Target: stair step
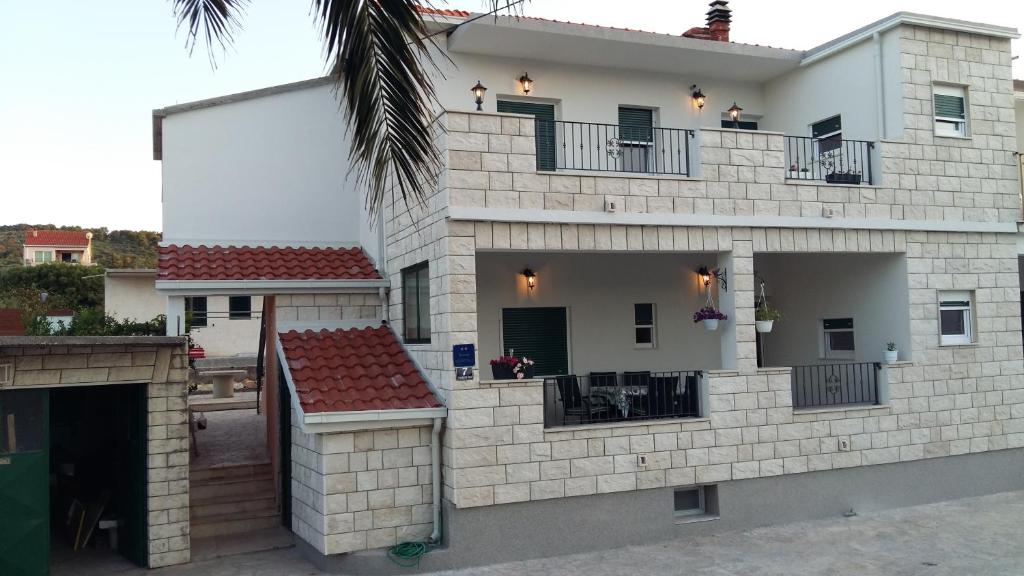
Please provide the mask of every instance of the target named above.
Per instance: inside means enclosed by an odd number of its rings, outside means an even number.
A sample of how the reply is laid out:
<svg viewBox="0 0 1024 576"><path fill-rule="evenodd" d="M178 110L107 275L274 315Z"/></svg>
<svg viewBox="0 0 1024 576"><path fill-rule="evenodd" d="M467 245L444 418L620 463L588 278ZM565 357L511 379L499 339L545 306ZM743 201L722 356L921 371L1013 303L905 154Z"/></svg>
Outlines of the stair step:
<svg viewBox="0 0 1024 576"><path fill-rule="evenodd" d="M271 511L250 512L226 514L192 519L190 531L192 537L199 538L220 535L248 533L279 525L281 521L279 512L275 510Z"/></svg>
<svg viewBox="0 0 1024 576"><path fill-rule="evenodd" d="M235 500L256 496L268 492L273 494L277 491L273 480L269 478L256 478L258 479L228 481L213 483L190 483L190 500L197 501L231 498Z"/></svg>
<svg viewBox="0 0 1024 576"><path fill-rule="evenodd" d="M236 479L247 479L255 476L272 475L273 471L270 463L238 465L209 468L192 468L190 471L190 479L194 482L218 481Z"/></svg>
<svg viewBox="0 0 1024 576"><path fill-rule="evenodd" d="M276 499L272 493L268 497L254 498L232 501L206 501L202 503L190 502L190 517L193 522L206 518L224 516L238 517L249 513L268 512L277 513Z"/></svg>

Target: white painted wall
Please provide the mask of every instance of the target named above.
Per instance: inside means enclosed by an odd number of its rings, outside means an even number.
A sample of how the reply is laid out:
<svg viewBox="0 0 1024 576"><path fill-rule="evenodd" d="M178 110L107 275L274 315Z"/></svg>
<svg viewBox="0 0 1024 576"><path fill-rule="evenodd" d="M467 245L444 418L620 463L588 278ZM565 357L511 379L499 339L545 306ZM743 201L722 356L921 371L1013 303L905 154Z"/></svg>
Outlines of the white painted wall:
<svg viewBox="0 0 1024 576"><path fill-rule="evenodd" d="M666 128L699 128L705 126L719 127L722 114L736 101L744 110L744 114L757 115L766 114L761 86L755 83L738 81L734 82L630 70L590 67L552 62L527 61L466 54L449 54L456 65L446 64L442 68L446 81L435 80L440 103L448 110L475 110L474 99L470 89L479 79L488 89L483 107L485 111L495 112L497 99L512 99L556 103L556 119L570 121L618 124L618 105L656 108L656 125ZM700 111L692 104L690 87L696 83L707 97L705 107ZM518 79L525 71L534 81L534 88L528 97L522 94Z"/></svg>
<svg viewBox="0 0 1024 576"><path fill-rule="evenodd" d="M347 127L330 85L322 85L195 110L171 113L163 121L163 240L167 243L205 243L267 245L308 244L355 244L359 242L375 257L378 251L375 232L369 242L363 215L363 190L349 177Z"/></svg>
<svg viewBox="0 0 1024 576"><path fill-rule="evenodd" d="M262 297L252 296L251 302L253 317L249 319L227 319L229 307L228 296L208 296L207 301L208 316L207 327L192 327L191 335L196 344L204 348L207 357L217 357L241 355L256 355L259 347L260 320L259 315L262 309Z"/></svg>
<svg viewBox="0 0 1024 576"><path fill-rule="evenodd" d="M901 360L909 360L911 349L907 266L904 255L816 254L755 254L755 273L765 279L768 302L782 311L784 318L775 323L773 331L763 337L765 366L784 366L816 364L824 362L819 355L820 321L825 318L853 318L857 362L882 361L885 343L890 340L897 342Z"/></svg>
<svg viewBox="0 0 1024 576"><path fill-rule="evenodd" d="M477 307L479 343L479 363L482 379L490 378L488 361L499 355L500 317L502 307L567 306L570 325L570 371L579 374L598 371L650 370L655 371L711 369L720 367L720 337L692 322L692 313L702 305L704 296L698 293L697 269L702 265L715 266L716 254L576 254L554 253L484 253L477 254ZM634 303L655 302L657 345L656 349L635 349L634 344ZM537 287L530 293L520 272L529 266L537 275Z"/></svg>
<svg viewBox="0 0 1024 576"><path fill-rule="evenodd" d="M156 275L154 273L146 276L132 275L107 275L104 280L104 306L105 314L119 319L132 319L138 321L147 321L158 315L165 314L167 306L167 297L156 292L154 284Z"/></svg>
<svg viewBox="0 0 1024 576"><path fill-rule="evenodd" d="M1015 120L1016 126L1017 148L1018 152L1024 152L1024 92L1015 93Z"/></svg>

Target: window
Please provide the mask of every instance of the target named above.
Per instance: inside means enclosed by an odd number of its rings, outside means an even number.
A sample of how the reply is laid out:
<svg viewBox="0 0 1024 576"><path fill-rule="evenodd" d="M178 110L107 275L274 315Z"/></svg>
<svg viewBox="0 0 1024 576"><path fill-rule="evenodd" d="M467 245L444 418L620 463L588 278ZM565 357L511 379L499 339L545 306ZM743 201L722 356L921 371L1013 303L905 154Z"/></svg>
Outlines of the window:
<svg viewBox="0 0 1024 576"><path fill-rule="evenodd" d="M972 317L972 293L965 291L955 291L951 292L940 292L939 318L940 322L940 345L952 345L969 344L973 342Z"/></svg>
<svg viewBox="0 0 1024 576"><path fill-rule="evenodd" d="M429 267L427 261L402 270L403 319L403 335L405 342L410 344L429 343L431 330L430 319Z"/></svg>
<svg viewBox="0 0 1024 576"><path fill-rule="evenodd" d="M619 138L621 149L620 165L621 171L632 172L651 172L651 157L653 150L653 109L619 107L618 113L619 119Z"/></svg>
<svg viewBox="0 0 1024 576"><path fill-rule="evenodd" d="M721 119L721 128L748 130L758 130L758 121L745 120L733 121L727 115Z"/></svg>
<svg viewBox="0 0 1024 576"><path fill-rule="evenodd" d="M717 485L709 485L689 488L676 489L673 494L674 513L677 518L683 517L683 521L694 520L702 520L715 518L719 514L718 507Z"/></svg>
<svg viewBox="0 0 1024 576"><path fill-rule="evenodd" d="M966 115L966 89L961 86L933 85L935 134L939 136L960 137L966 137L967 120Z"/></svg>
<svg viewBox="0 0 1024 576"><path fill-rule="evenodd" d="M531 102L497 100L497 113L508 113L525 114L534 116L536 121L535 128L535 146L537 157L537 170L552 171L556 169L555 119L555 110L554 105Z"/></svg>
<svg viewBox="0 0 1024 576"><path fill-rule="evenodd" d="M251 296L231 296L229 299L229 319L247 319L251 318Z"/></svg>
<svg viewBox="0 0 1024 576"><path fill-rule="evenodd" d="M34 261L38 263L39 262L53 262L53 253L50 251L34 251Z"/></svg>
<svg viewBox="0 0 1024 576"><path fill-rule="evenodd" d="M815 141L818 155L826 154L831 155L838 154L842 144L842 134L841 115L836 116L811 124L811 136Z"/></svg>
<svg viewBox="0 0 1024 576"><path fill-rule="evenodd" d="M537 308L507 308L502 310L502 355L525 356L535 361L535 375L540 376L567 375L569 364L567 314L566 307L539 307Z"/></svg>
<svg viewBox="0 0 1024 576"><path fill-rule="evenodd" d="M635 348L655 348L655 321L654 304L650 303L634 304Z"/></svg>
<svg viewBox="0 0 1024 576"><path fill-rule="evenodd" d="M186 313L186 317L189 321L191 327L205 327L208 325L207 306L207 298L200 296L198 297L186 297L185 301Z"/></svg>
<svg viewBox="0 0 1024 576"><path fill-rule="evenodd" d="M823 334L823 357L829 359L853 359L855 355L854 326L852 318L840 318L836 319L826 319L822 320Z"/></svg>

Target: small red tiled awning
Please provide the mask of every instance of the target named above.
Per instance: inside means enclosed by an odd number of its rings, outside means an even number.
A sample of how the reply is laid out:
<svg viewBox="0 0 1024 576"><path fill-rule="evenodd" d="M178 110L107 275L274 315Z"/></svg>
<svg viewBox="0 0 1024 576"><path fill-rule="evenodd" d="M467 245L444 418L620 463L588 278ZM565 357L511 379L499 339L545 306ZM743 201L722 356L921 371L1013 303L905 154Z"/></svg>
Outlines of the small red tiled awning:
<svg viewBox="0 0 1024 576"><path fill-rule="evenodd" d="M280 334L280 341L295 390L304 413L345 412L434 408L442 406L428 386L422 375L392 331L386 326L313 331L288 331Z"/></svg>
<svg viewBox="0 0 1024 576"><path fill-rule="evenodd" d="M35 230L33 229L26 232L24 246L58 247L87 248L91 242L87 231L63 230Z"/></svg>
<svg viewBox="0 0 1024 576"><path fill-rule="evenodd" d="M183 281L198 280L378 280L383 279L365 252L360 248L299 248L172 245L160 248L157 280Z"/></svg>

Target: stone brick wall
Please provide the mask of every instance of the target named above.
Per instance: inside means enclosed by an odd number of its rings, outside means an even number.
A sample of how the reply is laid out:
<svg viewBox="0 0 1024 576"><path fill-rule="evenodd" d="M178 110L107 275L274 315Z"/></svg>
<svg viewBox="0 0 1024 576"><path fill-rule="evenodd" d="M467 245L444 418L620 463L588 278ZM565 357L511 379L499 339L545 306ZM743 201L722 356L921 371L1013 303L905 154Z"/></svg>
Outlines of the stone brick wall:
<svg viewBox="0 0 1024 576"><path fill-rule="evenodd" d="M341 320L372 319L381 317L381 300L378 292L375 290L364 293L312 294L277 295L275 300L278 322L326 321Z"/></svg>
<svg viewBox="0 0 1024 576"><path fill-rule="evenodd" d="M148 513L149 561L152 568L188 562L190 558L189 521L189 434L187 422L187 352L182 342L153 344L147 343L148 338L138 337L139 344L101 344L103 338L77 338L83 341L96 340L94 345L43 345L0 347L0 364L14 363L13 389L105 383L146 382L148 409ZM133 338L119 338L119 342Z"/></svg>
<svg viewBox="0 0 1024 576"><path fill-rule="evenodd" d="M425 539L432 532L431 441L431 427L422 427L354 432L307 434L297 427L292 428L292 466L293 532L325 555L392 546L397 543Z"/></svg>

